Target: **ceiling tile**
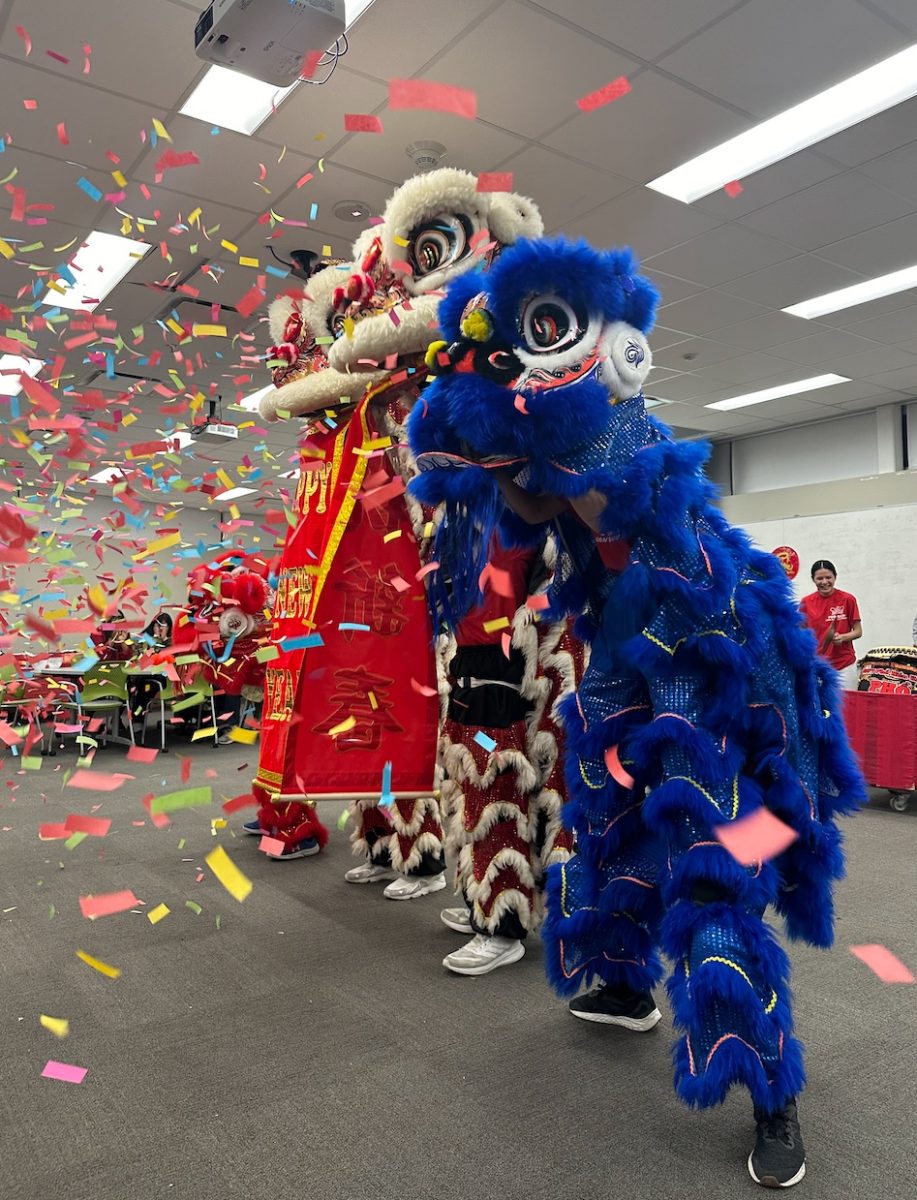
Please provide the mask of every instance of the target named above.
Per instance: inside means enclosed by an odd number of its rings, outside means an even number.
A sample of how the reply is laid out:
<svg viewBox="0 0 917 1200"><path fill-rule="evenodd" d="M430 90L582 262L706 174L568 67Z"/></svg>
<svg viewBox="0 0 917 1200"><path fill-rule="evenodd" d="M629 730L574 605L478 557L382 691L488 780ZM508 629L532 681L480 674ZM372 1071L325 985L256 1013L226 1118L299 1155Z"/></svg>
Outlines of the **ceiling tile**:
<svg viewBox="0 0 917 1200"><path fill-rule="evenodd" d="M660 293L660 313L669 305L703 290L702 286L687 280L652 269L649 265L645 263L641 265L640 273L654 283Z"/></svg>
<svg viewBox="0 0 917 1200"><path fill-rule="evenodd" d="M668 0L643 0L638 4L609 5L608 0L535 0L535 4L640 57L650 60L662 54L735 6L736 0L680 0L674 5Z"/></svg>
<svg viewBox="0 0 917 1200"><path fill-rule="evenodd" d="M568 115L587 122L589 114L579 115L575 100L621 75L631 75L638 64L633 60L614 52L551 18L512 0L506 0L498 9L475 24L474 28L437 60L424 77L474 90L477 94L479 118L526 137L537 137ZM494 48L511 48L512 61L520 71L495 69ZM550 81L550 86L537 86L537 80ZM581 157L571 145L569 152Z"/></svg>
<svg viewBox="0 0 917 1200"><path fill-rule="evenodd" d="M744 178L741 182L743 191L735 196L730 196L722 189L696 201L693 206L723 221L733 221L810 187L841 172L841 168L811 151L803 151Z"/></svg>
<svg viewBox="0 0 917 1200"><path fill-rule="evenodd" d="M914 211L917 203L877 185L854 170L832 178L742 218L742 224L809 250L815 249L883 223L892 221Z"/></svg>
<svg viewBox="0 0 917 1200"><path fill-rule="evenodd" d="M812 333L812 323L780 312L770 312L717 331L717 340L725 344L733 345L743 350L762 350Z"/></svg>
<svg viewBox="0 0 917 1200"><path fill-rule="evenodd" d="M917 202L917 142L912 142L897 150L862 165L860 169L862 173L877 181L882 186L897 192ZM911 118L917 122L917 110ZM917 131L916 123L911 131Z"/></svg>
<svg viewBox="0 0 917 1200"><path fill-rule="evenodd" d="M797 256L798 251L774 239L757 234L736 225L724 225L649 260L647 264L707 287L714 287L737 277Z"/></svg>
<svg viewBox="0 0 917 1200"><path fill-rule="evenodd" d="M779 309L810 297L861 282L862 276L812 255L803 255L736 279L722 285L722 290Z"/></svg>
<svg viewBox="0 0 917 1200"><path fill-rule="evenodd" d="M318 156L337 143L345 134L343 117L345 113L370 113L387 100L388 87L376 79L369 79L343 66L351 60L346 56L326 84L318 85L304 83L288 96L259 129L253 139L257 142L265 142ZM372 140L376 135L349 135L357 141Z"/></svg>
<svg viewBox="0 0 917 1200"><path fill-rule="evenodd" d="M654 372L656 368L664 367L681 371L698 371L702 368L740 356L743 351L707 338L692 338L686 341L682 341L661 351L653 350Z"/></svg>
<svg viewBox="0 0 917 1200"><path fill-rule="evenodd" d="M893 312L858 322L851 327L852 333L886 344L906 343L917 338L917 305L912 304Z"/></svg>
<svg viewBox="0 0 917 1200"><path fill-rule="evenodd" d="M857 124L819 143L818 152L851 167L858 166L912 142L917 124L917 98L913 98Z"/></svg>
<svg viewBox="0 0 917 1200"><path fill-rule="evenodd" d="M756 390L792 381L805 375L794 364L762 352L751 352L696 371L698 376L707 383L711 390L715 387L721 388L727 385L736 385L736 391L747 390Z"/></svg>
<svg viewBox="0 0 917 1200"><path fill-rule="evenodd" d="M420 4L415 0L378 0L359 20L349 36L350 46L345 60L347 67L386 81L392 77L412 76L465 29L475 26L493 5L493 0L463 0L459 3L433 0ZM428 77L443 82L436 74L431 72Z"/></svg>
<svg viewBox="0 0 917 1200"><path fill-rule="evenodd" d="M719 330L757 316L767 315L767 308L716 290L711 289L669 306L665 310L666 319L671 325L696 335L711 334Z"/></svg>
<svg viewBox="0 0 917 1200"><path fill-rule="evenodd" d="M715 101L654 71L642 71L633 81L633 91L619 100L589 113L573 115L572 119L544 139L545 143L596 165L606 165L635 181L645 183L707 148L748 128L749 121ZM613 67L605 71L604 83L615 76ZM585 86L576 85L581 95L591 89ZM646 136L648 128L653 128L653 137Z"/></svg>
<svg viewBox="0 0 917 1200"><path fill-rule="evenodd" d="M917 361L913 365L886 371L879 371L874 374L870 375L870 382L883 388L902 391L913 397L917 394Z"/></svg>
<svg viewBox="0 0 917 1200"><path fill-rule="evenodd" d="M772 347L770 352L777 357L784 358L795 363L815 367L822 366L833 371L835 361L857 354L862 355L881 354L883 347L874 342L862 337L857 337L846 331L832 329L821 331L810 336Z"/></svg>
<svg viewBox="0 0 917 1200"><path fill-rule="evenodd" d="M860 272L867 278L893 271L917 262L917 212L897 220L868 229L857 235L822 247L819 251L820 257Z"/></svg>
<svg viewBox="0 0 917 1200"><path fill-rule="evenodd" d="M877 11L887 15L907 28L917 39L917 12L911 0L870 0L871 6Z"/></svg>
<svg viewBox="0 0 917 1200"><path fill-rule="evenodd" d="M548 231L564 230L566 223L588 209L594 208L598 199L603 202L625 192L633 186L631 182L593 168L539 146L531 145L500 163L500 169L513 172L513 189L536 200Z"/></svg>
<svg viewBox="0 0 917 1200"><path fill-rule="evenodd" d="M566 231L573 236L581 236L601 247L631 245L640 258L645 258L679 244L711 228L716 224L714 220L681 203L642 188L635 188L569 223Z"/></svg>
<svg viewBox="0 0 917 1200"><path fill-rule="evenodd" d="M763 120L904 48L908 41L884 21L853 0L768 0L740 6L705 34L662 58L660 66Z"/></svg>
<svg viewBox="0 0 917 1200"><path fill-rule="evenodd" d="M899 370L909 371L915 379L914 371L917 366L917 361L913 355L909 354L897 347L878 347L878 349L862 354L839 356L831 362L831 370L852 379L869 380L890 387L903 386L899 383L883 383L884 378L890 373Z"/></svg>

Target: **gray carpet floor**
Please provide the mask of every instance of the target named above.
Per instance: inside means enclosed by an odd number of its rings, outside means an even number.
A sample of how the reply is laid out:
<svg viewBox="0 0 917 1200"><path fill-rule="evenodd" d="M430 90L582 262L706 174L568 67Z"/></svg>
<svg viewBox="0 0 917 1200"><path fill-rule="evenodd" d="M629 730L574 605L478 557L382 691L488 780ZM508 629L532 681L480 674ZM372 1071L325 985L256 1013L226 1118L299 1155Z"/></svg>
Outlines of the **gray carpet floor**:
<svg viewBox="0 0 917 1200"><path fill-rule="evenodd" d="M100 751L95 769L137 774L116 792L99 794L60 786L73 757L46 759L40 771L19 773L8 755L0 763L0 942L3 1087L0 1091L0 1196L5 1200L230 1200L440 1200L444 1197L550 1200L728 1200L760 1193L744 1171L753 1128L747 1096L735 1093L722 1109L695 1115L678 1105L671 1090L669 1017L650 1035L637 1035L574 1021L546 987L537 939L519 964L476 980L451 976L439 964L461 940L437 919L448 892L409 903L386 902L379 888L347 886L341 877L351 862L346 834L334 828L341 806L327 805L332 843L321 857L283 864L267 860L239 830L244 813L213 835L220 799L248 790L256 748L194 746L144 766L128 764L120 750ZM917 987L883 985L846 950L850 944L880 942L917 968L917 810L893 815L878 792L870 808L846 825L851 870L839 893L838 947L832 953L793 948L798 1024L808 1047L809 1086L801 1106L810 1170L799 1192L813 1200L912 1200L916 1193ZM177 813L168 829L153 829L139 798L180 787L181 752L193 760L189 785L213 784L216 805ZM114 823L105 839L89 838L73 849L38 839L38 825L94 806ZM164 901L172 913L157 925L130 911L91 922L81 917L78 896L130 888L151 909ZM232 899L203 864L204 855L221 843L255 886L244 904ZM48 1058L89 1068L79 1087L40 1077ZM75 957L78 948L122 969L121 978L108 980ZM70 1019L71 1035L60 1041L38 1023L40 1013Z"/></svg>

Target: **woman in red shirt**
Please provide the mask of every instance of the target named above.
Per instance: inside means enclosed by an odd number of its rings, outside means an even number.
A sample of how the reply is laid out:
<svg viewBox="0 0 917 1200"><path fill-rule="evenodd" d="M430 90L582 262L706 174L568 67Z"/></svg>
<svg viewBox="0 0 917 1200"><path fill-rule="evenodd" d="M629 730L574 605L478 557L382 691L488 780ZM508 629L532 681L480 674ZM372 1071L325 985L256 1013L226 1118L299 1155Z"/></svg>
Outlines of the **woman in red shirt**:
<svg viewBox="0 0 917 1200"><path fill-rule="evenodd" d="M851 643L862 636L862 627L857 601L853 595L835 587L836 569L829 560L818 560L812 565L811 576L817 590L804 597L799 607L818 642L818 652L842 674L842 686L854 689L857 683L856 655Z"/></svg>

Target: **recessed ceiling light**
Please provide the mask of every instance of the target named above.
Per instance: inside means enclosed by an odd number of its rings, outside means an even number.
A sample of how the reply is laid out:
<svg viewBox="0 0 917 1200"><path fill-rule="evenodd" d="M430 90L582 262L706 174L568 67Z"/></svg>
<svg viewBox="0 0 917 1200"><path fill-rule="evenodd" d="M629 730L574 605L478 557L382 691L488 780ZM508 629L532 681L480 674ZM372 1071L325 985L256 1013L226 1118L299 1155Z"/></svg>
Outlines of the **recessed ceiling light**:
<svg viewBox="0 0 917 1200"><path fill-rule="evenodd" d="M42 360L5 354L0 357L0 395L9 396L17 395L21 390L19 375L24 374L34 378L44 365Z"/></svg>
<svg viewBox="0 0 917 1200"><path fill-rule="evenodd" d="M41 303L57 307L93 311L152 248L148 243L94 230L87 237L71 259L66 269L73 278L73 283L65 275L61 275L43 296Z"/></svg>
<svg viewBox="0 0 917 1200"><path fill-rule="evenodd" d="M647 184L649 188L682 201L690 203L717 190L733 180L740 180L774 163L917 95L917 48L916 44L784 111L681 165Z"/></svg>
<svg viewBox="0 0 917 1200"><path fill-rule="evenodd" d="M333 215L338 219L347 222L362 221L370 215L371 210L369 204L360 200L355 201L343 201L336 204L333 209Z"/></svg>
<svg viewBox="0 0 917 1200"><path fill-rule="evenodd" d="M785 313L807 319L814 318L917 287L917 264L902 269L803 301L783 309Z"/></svg>
<svg viewBox="0 0 917 1200"><path fill-rule="evenodd" d="M215 496L214 499L220 501L232 500L249 494L253 494L257 489L245 487L235 487Z"/></svg>
<svg viewBox="0 0 917 1200"><path fill-rule="evenodd" d="M848 377L829 373L714 402L704 406L705 408L726 411L766 402L775 399L824 388L851 381Z"/></svg>
<svg viewBox="0 0 917 1200"><path fill-rule="evenodd" d="M223 67L212 64L179 111L184 115L201 120L211 125L232 130L247 135L253 134L267 118L299 84L295 83L286 88L279 88Z"/></svg>

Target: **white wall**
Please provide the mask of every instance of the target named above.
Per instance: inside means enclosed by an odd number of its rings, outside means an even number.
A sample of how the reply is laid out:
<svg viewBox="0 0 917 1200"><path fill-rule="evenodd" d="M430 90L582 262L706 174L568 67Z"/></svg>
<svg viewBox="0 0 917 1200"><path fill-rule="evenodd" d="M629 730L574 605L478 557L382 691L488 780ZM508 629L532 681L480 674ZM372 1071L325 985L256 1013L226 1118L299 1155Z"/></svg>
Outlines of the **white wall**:
<svg viewBox="0 0 917 1200"><path fill-rule="evenodd" d="M858 653L883 645L911 645L912 626L917 608L917 505L900 506L744 523L747 531L761 548L770 551L783 544L793 547L800 557L800 572L793 585L799 597L813 590L808 569L818 558L827 558L837 566L839 587L856 595L863 620L863 639L855 645Z"/></svg>

